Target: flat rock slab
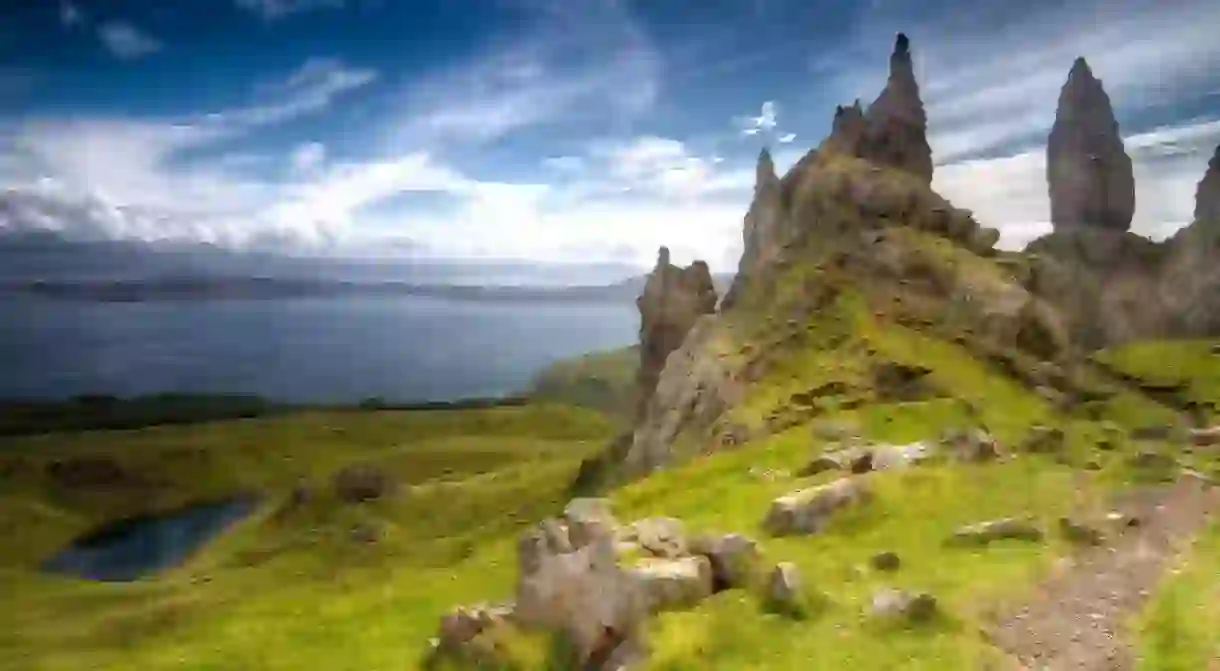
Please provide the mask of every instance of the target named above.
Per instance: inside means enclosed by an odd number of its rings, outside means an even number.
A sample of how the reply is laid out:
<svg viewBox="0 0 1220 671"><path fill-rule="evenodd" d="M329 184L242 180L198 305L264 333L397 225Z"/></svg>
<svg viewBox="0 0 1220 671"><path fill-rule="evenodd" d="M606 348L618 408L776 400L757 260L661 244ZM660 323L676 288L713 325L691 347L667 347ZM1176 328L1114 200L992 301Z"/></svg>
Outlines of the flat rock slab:
<svg viewBox="0 0 1220 671"><path fill-rule="evenodd" d="M825 485L797 491L776 499L772 504L764 521L764 528L775 536L816 533L824 527L831 514L843 508L867 502L872 496L872 489L866 475L841 478Z"/></svg>
<svg viewBox="0 0 1220 671"><path fill-rule="evenodd" d="M1003 612L988 633L992 641L1028 669L1068 669L1086 671L1128 671L1135 668L1135 659L1125 635L1130 618L1141 610L1171 561L1207 523L1210 514L1220 508L1220 490L1209 490L1197 479L1184 477L1175 484L1146 488L1129 497L1120 508L1125 519L1138 519L1142 522L1112 544L1087 550L1041 585L1032 600Z"/></svg>
<svg viewBox="0 0 1220 671"><path fill-rule="evenodd" d="M962 527L955 531L950 539L952 543L964 545L986 545L994 541L1007 540L1041 541L1045 535L1032 519L1012 517L983 522Z"/></svg>
<svg viewBox="0 0 1220 671"><path fill-rule="evenodd" d="M637 583L648 609L653 612L693 606L713 593L713 572L710 560L704 556L691 556L674 559L645 559L626 571Z"/></svg>

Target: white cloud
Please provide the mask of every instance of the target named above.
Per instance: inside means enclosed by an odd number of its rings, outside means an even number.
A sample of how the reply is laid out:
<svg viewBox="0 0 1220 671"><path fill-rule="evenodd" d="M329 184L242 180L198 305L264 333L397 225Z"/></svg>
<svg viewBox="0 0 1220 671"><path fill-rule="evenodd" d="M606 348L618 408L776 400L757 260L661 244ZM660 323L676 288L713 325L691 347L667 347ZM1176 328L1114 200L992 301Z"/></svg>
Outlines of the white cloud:
<svg viewBox="0 0 1220 671"><path fill-rule="evenodd" d="M119 21L108 21L98 26L97 32L98 37L109 52L117 58L124 60L134 60L151 54L161 50L163 46L162 42L127 22Z"/></svg>
<svg viewBox="0 0 1220 671"><path fill-rule="evenodd" d="M784 144L792 143L796 138L796 133L789 133L784 135L777 138L777 142Z"/></svg>
<svg viewBox="0 0 1220 671"><path fill-rule="evenodd" d="M1004 248L1020 248L1033 239L1051 231L1049 200L1045 170L1045 148L1033 149L1001 158L971 160L937 167L933 187L958 206L972 209L983 224L1000 228ZM1124 142L1133 158L1136 180L1136 213L1131 227L1134 232L1156 239L1163 239L1190 221L1193 215L1195 186L1205 172L1208 160L1220 140L1220 119L1165 127L1127 137Z"/></svg>
<svg viewBox="0 0 1220 671"><path fill-rule="evenodd" d="M309 142L299 146L291 153L290 162L293 171L299 174L311 174L321 167L326 158L326 148L321 142Z"/></svg>
<svg viewBox="0 0 1220 671"><path fill-rule="evenodd" d="M345 4L344 0L235 0L235 5L239 8L255 13L265 20L272 21L285 18L292 15L323 9L329 9L342 8Z"/></svg>

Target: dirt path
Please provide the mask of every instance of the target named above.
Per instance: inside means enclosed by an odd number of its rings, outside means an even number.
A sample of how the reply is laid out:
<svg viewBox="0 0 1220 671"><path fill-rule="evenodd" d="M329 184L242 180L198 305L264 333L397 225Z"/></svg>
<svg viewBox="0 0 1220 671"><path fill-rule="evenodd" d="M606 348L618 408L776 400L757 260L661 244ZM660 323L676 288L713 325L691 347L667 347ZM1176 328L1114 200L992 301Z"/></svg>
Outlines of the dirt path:
<svg viewBox="0 0 1220 671"><path fill-rule="evenodd" d="M1138 613L1175 556L1202 529L1212 511L1220 510L1220 489L1206 487L1199 478L1185 476L1172 485L1141 490L1115 506L1120 511L1134 515L1143 522L1102 547L1086 551L1066 561L1040 588L1029 602L1003 613L990 633L995 644L1018 660L1017 668L1032 671L1127 671L1136 667L1131 642L1124 640L1125 628L1131 616Z"/></svg>

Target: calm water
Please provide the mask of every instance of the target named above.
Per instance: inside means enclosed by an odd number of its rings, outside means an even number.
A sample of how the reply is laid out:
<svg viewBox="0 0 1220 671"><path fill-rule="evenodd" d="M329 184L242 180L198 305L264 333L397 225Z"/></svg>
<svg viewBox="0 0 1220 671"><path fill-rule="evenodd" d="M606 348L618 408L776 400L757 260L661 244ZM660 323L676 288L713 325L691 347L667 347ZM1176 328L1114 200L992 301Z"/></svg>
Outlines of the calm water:
<svg viewBox="0 0 1220 671"><path fill-rule="evenodd" d="M44 563L43 569L52 572L69 574L93 580L112 581L130 581L179 564L211 538L231 524L252 512L255 501L242 499L230 501L196 505L165 515L125 519L107 525L85 536Z"/></svg>
<svg viewBox="0 0 1220 671"><path fill-rule="evenodd" d="M106 304L5 297L0 303L0 397L53 398L93 392L124 396L156 392L253 393L284 401L345 403L376 395L394 401L448 400L461 397L497 395L521 390L539 369L554 361L590 351L627 345L635 342L638 318L633 304L496 303L395 296Z"/></svg>

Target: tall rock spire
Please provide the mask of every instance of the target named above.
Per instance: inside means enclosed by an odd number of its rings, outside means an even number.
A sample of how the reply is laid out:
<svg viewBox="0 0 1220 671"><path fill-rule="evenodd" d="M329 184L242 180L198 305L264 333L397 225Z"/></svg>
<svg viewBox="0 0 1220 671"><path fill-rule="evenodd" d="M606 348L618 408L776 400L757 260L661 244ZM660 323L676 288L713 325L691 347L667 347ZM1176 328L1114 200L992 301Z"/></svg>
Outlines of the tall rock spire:
<svg viewBox="0 0 1220 671"><path fill-rule="evenodd" d="M927 119L914 71L909 39L904 33L898 33L890 60L890 71L886 86L865 114L865 127L858 155L875 163L895 167L915 175L930 184L933 172L931 150L927 140ZM852 122L850 116L845 121L835 121L850 126Z"/></svg>
<svg viewBox="0 0 1220 671"><path fill-rule="evenodd" d="M1194 218L1196 222L1209 222L1210 226L1216 229L1220 229L1220 146L1218 146L1210 162L1204 176L1197 186Z"/></svg>
<svg viewBox="0 0 1220 671"><path fill-rule="evenodd" d="M1048 140L1047 155L1047 173L1052 222L1056 230L1085 227L1122 231L1129 230L1135 207L1135 194L1132 162L1125 150L1109 97L1083 57L1077 58L1060 93L1056 119Z"/></svg>
<svg viewBox="0 0 1220 671"><path fill-rule="evenodd" d="M753 200L744 220L743 233L743 251L735 278L723 301L726 308L735 303L745 284L758 268L768 263L777 256L781 242L779 227L781 218L780 183L770 151L764 147L760 153L756 167L756 182Z"/></svg>

